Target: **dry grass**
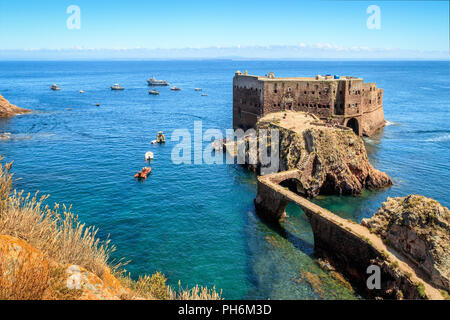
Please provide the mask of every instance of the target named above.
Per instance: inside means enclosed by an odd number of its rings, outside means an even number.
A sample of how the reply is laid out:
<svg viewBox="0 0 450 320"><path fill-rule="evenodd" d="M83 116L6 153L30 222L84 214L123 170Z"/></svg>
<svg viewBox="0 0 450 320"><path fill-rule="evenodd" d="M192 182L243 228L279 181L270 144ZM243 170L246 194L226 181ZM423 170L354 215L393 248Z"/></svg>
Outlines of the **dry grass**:
<svg viewBox="0 0 450 320"><path fill-rule="evenodd" d="M42 256L38 256L28 253L21 258L26 259L27 263L21 263L16 259L6 256L3 251L0 250L0 300L19 300L42 299L49 286L48 282L49 278L48 268Z"/></svg>
<svg viewBox="0 0 450 320"><path fill-rule="evenodd" d="M11 164L4 165L0 163L0 234L8 235L23 239L36 248L44 252L52 259L63 264L75 264L84 266L85 268L101 277L109 263L110 255L116 248L110 245L110 240L100 241L97 237L97 229L85 225L79 222L77 217L64 204L61 209L59 204L55 204L53 208L42 204L49 197L45 196L38 197L38 192L33 197L29 194L24 196L22 192L11 191L12 177L10 173Z"/></svg>
<svg viewBox="0 0 450 320"><path fill-rule="evenodd" d="M177 293L171 288L169 288L169 295L171 300L223 300L221 296L222 296L222 291L216 293L216 288L209 289L206 287L196 285L196 286L190 289L188 288L182 288L179 281L179 289Z"/></svg>
<svg viewBox="0 0 450 320"><path fill-rule="evenodd" d="M13 178L11 173L12 163L6 164L1 163L2 157L0 157L0 234L7 235L22 239L41 252L47 257L61 265L79 265L84 267L101 278L108 267L120 281L124 287L131 289L132 294L123 299L192 300L214 300L221 299L221 294L212 289L197 286L191 289L183 289L180 284L177 292L165 284L167 280L164 275L158 272L150 276L145 275L136 281L132 280L129 275L125 276L122 267L127 263L110 261L111 253L115 251L115 247L111 245L109 239L101 242L97 236L98 229L86 226L64 205L55 204L53 208L43 204L49 196L28 195L24 196L22 192L12 191ZM6 258L0 256L0 300L5 299L73 299L79 296L79 292L72 292L63 286L64 270L53 267L44 270L42 261L30 260L25 268L24 264L11 265ZM11 272L16 275L11 278Z"/></svg>

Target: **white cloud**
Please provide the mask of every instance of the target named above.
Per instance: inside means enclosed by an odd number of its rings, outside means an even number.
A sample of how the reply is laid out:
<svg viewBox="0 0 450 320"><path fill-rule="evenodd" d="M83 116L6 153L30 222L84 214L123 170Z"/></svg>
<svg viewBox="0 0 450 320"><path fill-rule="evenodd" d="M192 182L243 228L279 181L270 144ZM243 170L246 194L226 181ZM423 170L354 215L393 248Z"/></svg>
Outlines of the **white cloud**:
<svg viewBox="0 0 450 320"><path fill-rule="evenodd" d="M30 48L18 50L0 50L0 59L125 59L158 59L223 58L268 59L403 59L449 59L449 51L426 51L385 48L373 48L365 46L353 46L349 47L328 43L307 44L302 42L297 45L281 45L259 46L242 45L232 46L213 46L204 48L196 47L169 49L160 48L150 49L139 46L131 48L89 48L83 47L46 49Z"/></svg>

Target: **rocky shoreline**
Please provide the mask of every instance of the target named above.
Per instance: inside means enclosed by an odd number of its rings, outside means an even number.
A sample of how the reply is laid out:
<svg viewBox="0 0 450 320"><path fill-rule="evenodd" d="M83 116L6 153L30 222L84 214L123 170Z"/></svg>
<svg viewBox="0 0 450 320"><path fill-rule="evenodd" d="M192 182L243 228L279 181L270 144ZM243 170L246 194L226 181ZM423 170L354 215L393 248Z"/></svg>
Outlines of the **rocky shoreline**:
<svg viewBox="0 0 450 320"><path fill-rule="evenodd" d="M18 107L12 104L0 94L0 118L6 118L14 116L31 112L30 110Z"/></svg>
<svg viewBox="0 0 450 320"><path fill-rule="evenodd" d="M383 203L381 208L369 219L364 219L361 223L382 238L385 243L406 257L412 265L421 271L426 279L433 285L443 290L450 291L450 211L433 199L418 195L410 195L406 197L389 198Z"/></svg>

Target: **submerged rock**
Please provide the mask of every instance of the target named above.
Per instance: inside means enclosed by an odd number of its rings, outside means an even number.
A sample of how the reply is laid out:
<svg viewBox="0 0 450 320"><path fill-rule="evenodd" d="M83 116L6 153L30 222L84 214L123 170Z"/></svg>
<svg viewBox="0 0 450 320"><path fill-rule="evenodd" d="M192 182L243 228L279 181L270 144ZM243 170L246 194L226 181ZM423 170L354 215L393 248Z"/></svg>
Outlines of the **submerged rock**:
<svg viewBox="0 0 450 320"><path fill-rule="evenodd" d="M0 94L0 118L12 117L13 116L19 114L29 113L30 111L31 110L20 108L12 104L7 100Z"/></svg>
<svg viewBox="0 0 450 320"><path fill-rule="evenodd" d="M390 246L404 255L418 268L423 271L433 285L450 292L450 213L449 209L443 206L433 199L418 195L410 195L406 197L389 198L375 214L372 218L363 220L362 224L378 235Z"/></svg>

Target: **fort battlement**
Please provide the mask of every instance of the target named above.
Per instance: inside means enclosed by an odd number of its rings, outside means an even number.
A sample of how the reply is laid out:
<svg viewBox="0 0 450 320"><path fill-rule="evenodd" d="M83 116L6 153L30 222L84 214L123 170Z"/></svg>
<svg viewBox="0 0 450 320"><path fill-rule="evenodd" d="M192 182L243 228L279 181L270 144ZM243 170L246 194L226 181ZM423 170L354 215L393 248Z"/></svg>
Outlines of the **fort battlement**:
<svg viewBox="0 0 450 320"><path fill-rule="evenodd" d="M364 83L362 78L346 76L342 77L331 75L318 75L314 77L296 77L284 78L276 77L272 72L264 76L256 76L237 71L233 80L233 127L245 129L254 127L259 119L270 113L284 111L298 111L307 112L317 115L320 119L351 128L359 135L370 136L385 124L383 108L383 89L377 88L375 83Z"/></svg>

